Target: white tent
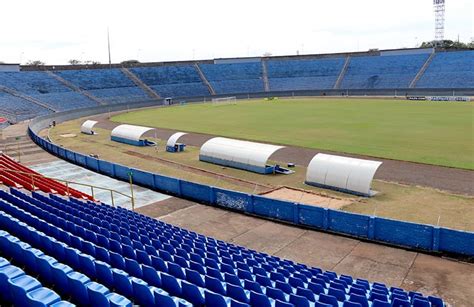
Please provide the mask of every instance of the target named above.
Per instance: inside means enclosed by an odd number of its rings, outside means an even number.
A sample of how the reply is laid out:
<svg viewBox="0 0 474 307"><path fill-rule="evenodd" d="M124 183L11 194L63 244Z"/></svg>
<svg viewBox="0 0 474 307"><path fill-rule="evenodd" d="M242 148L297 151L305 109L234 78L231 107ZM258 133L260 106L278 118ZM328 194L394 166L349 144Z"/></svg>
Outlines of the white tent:
<svg viewBox="0 0 474 307"><path fill-rule="evenodd" d="M235 167L262 173L266 173L273 172L273 168L270 170L267 165L268 160L272 154L284 146L280 146L251 142L220 137L216 137L209 140L203 144L200 150L200 160L213 163Z"/></svg>
<svg viewBox="0 0 474 307"><path fill-rule="evenodd" d="M153 128L124 124L116 127L111 131L111 139L115 141L140 146L150 145L140 138L148 131L155 130Z"/></svg>
<svg viewBox="0 0 474 307"><path fill-rule="evenodd" d="M180 137L187 134L188 133L181 132L177 132L170 136L167 142L167 147L174 147Z"/></svg>
<svg viewBox="0 0 474 307"><path fill-rule="evenodd" d="M99 122L92 120L87 120L82 124L80 129L82 133L92 135L96 133L93 131L93 127Z"/></svg>
<svg viewBox="0 0 474 307"><path fill-rule="evenodd" d="M370 186L376 171L382 162L331 155L320 153L314 156L307 168L306 181L307 184L331 188L360 195L371 196Z"/></svg>

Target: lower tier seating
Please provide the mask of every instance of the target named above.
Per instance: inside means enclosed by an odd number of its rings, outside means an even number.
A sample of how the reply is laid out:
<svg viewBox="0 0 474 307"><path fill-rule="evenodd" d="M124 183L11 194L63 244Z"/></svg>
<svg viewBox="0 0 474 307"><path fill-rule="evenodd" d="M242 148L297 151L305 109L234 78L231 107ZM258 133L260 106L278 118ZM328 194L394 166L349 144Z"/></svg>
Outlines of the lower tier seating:
<svg viewBox="0 0 474 307"><path fill-rule="evenodd" d="M40 192L29 192L11 187L10 191L0 191L0 252L3 257L18 259L16 264L47 286L58 292L62 298L77 304L99 304L103 306L128 306L132 303L147 306L332 306L336 307L353 306L444 306L443 301L439 298L367 281L304 265L201 235L122 208ZM59 290L58 284L67 284L66 290Z"/></svg>

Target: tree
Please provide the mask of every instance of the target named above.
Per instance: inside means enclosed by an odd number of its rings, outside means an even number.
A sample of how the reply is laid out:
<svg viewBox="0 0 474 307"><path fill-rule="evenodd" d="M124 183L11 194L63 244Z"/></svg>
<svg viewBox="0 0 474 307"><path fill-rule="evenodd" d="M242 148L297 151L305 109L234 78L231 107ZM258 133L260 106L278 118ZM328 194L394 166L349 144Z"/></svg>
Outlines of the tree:
<svg viewBox="0 0 474 307"><path fill-rule="evenodd" d="M467 44L462 42L449 40L444 40L441 42L435 41L431 41L423 42L420 46L420 48L426 48L441 47L447 49L468 49L473 50L474 46L473 42L471 42Z"/></svg>
<svg viewBox="0 0 474 307"><path fill-rule="evenodd" d="M26 64L26 65L33 66L44 66L45 64L45 63L39 60L29 60Z"/></svg>
<svg viewBox="0 0 474 307"><path fill-rule="evenodd" d="M82 62L80 60L72 59L67 62L71 65L80 65Z"/></svg>

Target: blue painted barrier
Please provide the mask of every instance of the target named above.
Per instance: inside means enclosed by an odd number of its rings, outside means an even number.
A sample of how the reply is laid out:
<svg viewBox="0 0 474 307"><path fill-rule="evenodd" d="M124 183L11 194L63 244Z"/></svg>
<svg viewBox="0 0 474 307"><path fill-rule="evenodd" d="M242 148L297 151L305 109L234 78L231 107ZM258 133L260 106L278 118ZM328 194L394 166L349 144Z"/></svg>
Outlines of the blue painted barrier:
<svg viewBox="0 0 474 307"><path fill-rule="evenodd" d="M33 141L49 152L72 162L117 179L128 181L131 173L134 183L162 192L182 197L199 202L226 208L316 229L323 230L369 240L386 243L393 245L434 252L446 252L461 255L474 256L474 233L394 220L357 214L279 200L218 188L152 173L97 159L83 155L55 145L39 137L30 127L28 132Z"/></svg>

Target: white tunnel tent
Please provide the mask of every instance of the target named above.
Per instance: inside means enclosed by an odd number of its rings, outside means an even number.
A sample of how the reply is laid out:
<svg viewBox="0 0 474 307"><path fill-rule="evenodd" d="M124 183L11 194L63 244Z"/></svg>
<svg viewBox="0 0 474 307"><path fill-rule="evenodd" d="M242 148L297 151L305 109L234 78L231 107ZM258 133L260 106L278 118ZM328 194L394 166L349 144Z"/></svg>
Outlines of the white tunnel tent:
<svg viewBox="0 0 474 307"><path fill-rule="evenodd" d="M155 129L153 128L124 124L116 127L112 130L111 135L111 140L127 144L138 146L153 146L157 143L142 138L144 134Z"/></svg>
<svg viewBox="0 0 474 307"><path fill-rule="evenodd" d="M311 161L307 169L306 180L306 184L337 190L353 194L364 196L371 196L374 194L370 187L375 174L382 162L352 158L318 153Z"/></svg>
<svg viewBox="0 0 474 307"><path fill-rule="evenodd" d="M284 173L288 170L282 168L277 165L268 165L267 162L271 155L280 149L285 147L280 146L244 141L220 137L216 137L209 140L203 144L200 150L200 160L211 163L237 168L264 174L279 172Z"/></svg>
<svg viewBox="0 0 474 307"><path fill-rule="evenodd" d="M187 134L188 133L181 132L177 132L172 135L169 138L166 145L166 151L171 152L179 152L184 151L184 149L186 145L182 143L178 143L178 139Z"/></svg>
<svg viewBox="0 0 474 307"><path fill-rule="evenodd" d="M86 134L91 135L95 134L94 129L93 131L94 126L99 122L92 120L86 120L81 126L80 130L82 131L80 132Z"/></svg>

